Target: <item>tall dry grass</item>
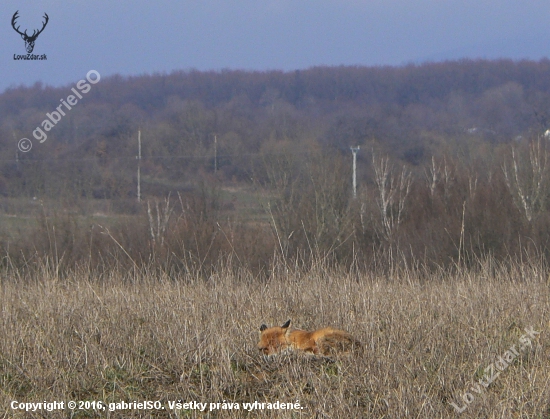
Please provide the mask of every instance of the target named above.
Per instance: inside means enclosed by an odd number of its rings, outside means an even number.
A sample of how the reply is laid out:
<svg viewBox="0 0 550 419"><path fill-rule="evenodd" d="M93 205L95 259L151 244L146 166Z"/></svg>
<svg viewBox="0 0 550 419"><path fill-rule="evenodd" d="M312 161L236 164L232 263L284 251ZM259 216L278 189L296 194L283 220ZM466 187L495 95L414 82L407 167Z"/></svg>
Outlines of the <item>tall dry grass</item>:
<svg viewBox="0 0 550 419"><path fill-rule="evenodd" d="M0 418L67 418L106 417L110 418L261 417L316 418L451 418L459 415L450 404L465 405L462 396L468 391L476 398L459 416L465 418L550 418L550 341L547 334L550 315L549 271L540 264L496 264L489 260L469 270L448 270L432 273L416 270L398 270L385 274L347 272L318 265L310 269L290 269L279 266L267 281L254 278L250 272L222 266L206 280L190 273L176 278L144 271L123 274L114 270L95 276L83 268L61 279L46 264L29 278L3 274L0 290ZM327 359L296 354L264 359L255 348L260 324L280 324L290 318L297 327L308 329L329 326L345 329L364 343L366 351L358 357ZM130 410L113 412L75 411L27 413L10 409L11 400L26 402L84 400L107 402L161 400L167 409L163 411ZM212 402L300 402L304 409L296 411L259 410L254 412L221 410L205 413L188 410L168 411L168 400ZM483 375L483 371L517 342L529 326L541 334L479 395L470 389Z"/></svg>

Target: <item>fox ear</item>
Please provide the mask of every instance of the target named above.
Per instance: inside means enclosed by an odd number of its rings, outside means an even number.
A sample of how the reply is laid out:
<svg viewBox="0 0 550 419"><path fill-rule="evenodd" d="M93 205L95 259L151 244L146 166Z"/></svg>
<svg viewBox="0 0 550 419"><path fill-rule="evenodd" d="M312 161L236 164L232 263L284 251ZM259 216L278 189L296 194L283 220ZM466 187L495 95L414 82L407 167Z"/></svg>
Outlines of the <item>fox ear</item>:
<svg viewBox="0 0 550 419"><path fill-rule="evenodd" d="M267 329L267 326L264 324L263 323L260 327L260 332L261 332Z"/></svg>
<svg viewBox="0 0 550 419"><path fill-rule="evenodd" d="M291 322L290 318L289 320L282 325L281 328L286 329L290 326Z"/></svg>

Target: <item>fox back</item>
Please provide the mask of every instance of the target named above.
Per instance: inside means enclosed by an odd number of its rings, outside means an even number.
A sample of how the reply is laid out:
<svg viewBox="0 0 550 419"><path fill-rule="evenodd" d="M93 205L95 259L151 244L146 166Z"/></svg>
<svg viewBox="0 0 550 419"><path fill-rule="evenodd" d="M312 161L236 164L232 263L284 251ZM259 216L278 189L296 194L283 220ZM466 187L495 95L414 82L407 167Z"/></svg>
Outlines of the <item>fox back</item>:
<svg viewBox="0 0 550 419"><path fill-rule="evenodd" d="M289 320L280 327L279 326L268 328L265 324L260 327L260 341L257 348L265 355L271 355L289 350L297 350L309 353L327 356L351 351L353 349L361 349L361 344L348 333L344 331L328 327L316 330L311 332L290 328L291 321Z"/></svg>

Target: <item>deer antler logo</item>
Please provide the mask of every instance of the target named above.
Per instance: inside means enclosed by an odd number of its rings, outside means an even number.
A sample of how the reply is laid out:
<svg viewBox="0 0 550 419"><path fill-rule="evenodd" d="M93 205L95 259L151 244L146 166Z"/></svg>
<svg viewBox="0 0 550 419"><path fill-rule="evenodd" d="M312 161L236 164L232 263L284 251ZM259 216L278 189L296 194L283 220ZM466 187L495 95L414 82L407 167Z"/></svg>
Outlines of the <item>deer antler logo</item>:
<svg viewBox="0 0 550 419"><path fill-rule="evenodd" d="M45 20L41 29L39 30L34 30L32 35L30 37L27 33L26 29L24 33L19 30L20 25L16 27L16 21L18 17L18 11L16 11L12 18L12 26L17 33L19 33L25 42L25 46L26 50L29 54L33 52L35 42L39 34L43 31L47 24L49 19L48 14L44 13Z"/></svg>

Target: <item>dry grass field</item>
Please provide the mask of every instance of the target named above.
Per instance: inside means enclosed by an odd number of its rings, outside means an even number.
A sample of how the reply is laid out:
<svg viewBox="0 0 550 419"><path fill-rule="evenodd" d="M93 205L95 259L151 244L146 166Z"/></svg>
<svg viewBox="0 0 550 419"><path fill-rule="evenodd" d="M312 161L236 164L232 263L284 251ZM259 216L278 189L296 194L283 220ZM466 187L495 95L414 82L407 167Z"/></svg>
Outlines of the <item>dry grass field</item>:
<svg viewBox="0 0 550 419"><path fill-rule="evenodd" d="M58 279L54 270L45 268L28 279L4 273L0 287L0 418L241 418L246 417L321 418L550 418L550 341L547 333L550 316L550 286L548 269L536 263L498 265L488 260L473 268L432 272L403 270L382 274L351 273L318 266L308 270L277 268L268 280L259 280L244 270L219 268L217 275L202 279L192 275L173 278L148 272L114 273L95 276L83 271ZM347 330L364 344L362 355L331 358L292 354L263 358L256 348L260 324L279 325L291 317L294 326L308 330L328 326ZM71 401L82 401L82 408L101 400L106 409L99 411L93 409L27 412L12 408L12 403ZM109 410L109 403L159 401L165 409ZM299 402L301 409L247 409L244 403L294 403ZM203 413L183 403L206 403ZM180 401L179 408L170 409L170 403ZM532 339L524 337L531 328ZM209 403L219 403L212 411Z"/></svg>

